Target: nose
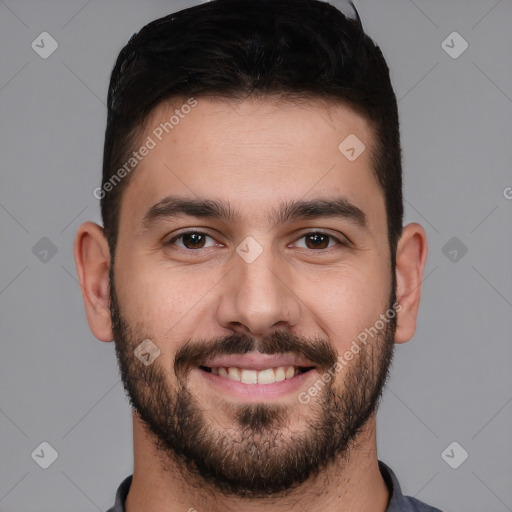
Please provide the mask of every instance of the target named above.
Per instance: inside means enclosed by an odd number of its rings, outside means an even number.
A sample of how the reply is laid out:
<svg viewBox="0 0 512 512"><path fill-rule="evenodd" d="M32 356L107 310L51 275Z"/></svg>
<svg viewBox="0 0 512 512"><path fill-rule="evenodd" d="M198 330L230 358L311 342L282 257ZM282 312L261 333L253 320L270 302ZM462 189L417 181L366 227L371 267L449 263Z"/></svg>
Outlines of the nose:
<svg viewBox="0 0 512 512"><path fill-rule="evenodd" d="M234 331L261 337L268 335L277 329L286 330L299 323L301 311L300 298L295 294L289 265L269 248L265 248L256 260L249 263L237 254L233 255L233 268L226 276L217 310L217 320L220 326Z"/></svg>

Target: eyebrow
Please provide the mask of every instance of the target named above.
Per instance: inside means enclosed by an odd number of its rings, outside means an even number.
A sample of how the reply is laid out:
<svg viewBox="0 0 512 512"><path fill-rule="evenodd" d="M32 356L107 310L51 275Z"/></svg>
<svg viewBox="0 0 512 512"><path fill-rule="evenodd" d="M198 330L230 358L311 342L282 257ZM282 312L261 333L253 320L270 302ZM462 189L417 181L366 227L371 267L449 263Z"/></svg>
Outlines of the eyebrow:
<svg viewBox="0 0 512 512"><path fill-rule="evenodd" d="M277 208L273 208L268 217L268 221L273 227L296 220L324 218L336 218L345 219L353 223L363 230L368 231L367 215L344 196L333 198L318 198L310 200L294 200L281 203ZM230 203L212 199L188 198L170 195L149 208L142 221L142 228L149 231L157 222L181 216L187 216L219 220L228 223L234 223L237 217L237 211L231 207Z"/></svg>

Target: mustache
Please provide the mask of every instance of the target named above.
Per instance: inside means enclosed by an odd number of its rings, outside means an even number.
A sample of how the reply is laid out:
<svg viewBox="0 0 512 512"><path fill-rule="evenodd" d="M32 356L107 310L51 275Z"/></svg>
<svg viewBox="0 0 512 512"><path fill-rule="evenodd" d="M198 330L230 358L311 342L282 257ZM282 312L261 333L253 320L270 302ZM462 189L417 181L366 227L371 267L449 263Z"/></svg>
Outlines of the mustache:
<svg viewBox="0 0 512 512"><path fill-rule="evenodd" d="M303 357L310 361L317 369L325 371L335 365L339 354L327 341L320 337L304 338L288 331L277 331L263 338L255 338L242 333L235 333L229 336L208 340L201 339L196 341L188 340L179 348L175 356L174 369L176 375L184 375L192 369L201 365L204 361L225 355L241 355L251 352L258 352L262 354L271 355L290 353Z"/></svg>

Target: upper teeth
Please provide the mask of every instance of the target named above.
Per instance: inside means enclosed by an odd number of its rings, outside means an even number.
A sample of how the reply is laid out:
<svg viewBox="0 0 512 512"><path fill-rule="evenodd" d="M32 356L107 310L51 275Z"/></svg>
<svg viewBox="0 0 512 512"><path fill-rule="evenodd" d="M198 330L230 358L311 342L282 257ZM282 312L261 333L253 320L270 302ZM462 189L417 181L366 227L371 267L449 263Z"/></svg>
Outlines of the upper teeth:
<svg viewBox="0 0 512 512"><path fill-rule="evenodd" d="M213 374L214 374L247 384L268 384L293 378L298 372L298 367L290 366L283 366L281 367L265 369L260 371L247 369L243 369L235 367L223 368L225 367L211 368Z"/></svg>

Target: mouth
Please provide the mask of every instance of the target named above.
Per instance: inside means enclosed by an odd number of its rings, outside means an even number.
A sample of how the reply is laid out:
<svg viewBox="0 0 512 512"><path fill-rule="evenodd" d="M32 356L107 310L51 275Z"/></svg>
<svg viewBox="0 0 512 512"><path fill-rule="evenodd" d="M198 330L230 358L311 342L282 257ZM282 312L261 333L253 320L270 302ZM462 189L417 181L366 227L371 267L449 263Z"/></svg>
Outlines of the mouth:
<svg viewBox="0 0 512 512"><path fill-rule="evenodd" d="M228 379L246 384L261 384L266 385L293 379L295 377L313 370L315 366L297 366L291 365L271 367L260 370L249 368L230 366L231 367L217 366L211 367L200 365L199 367L202 371Z"/></svg>
<svg viewBox="0 0 512 512"><path fill-rule="evenodd" d="M276 400L297 392L318 377L318 369L312 362L292 354L268 355L254 352L242 355L229 355L203 362L195 368L195 373L213 392L221 393L224 398L229 397L247 402L262 400Z"/></svg>

